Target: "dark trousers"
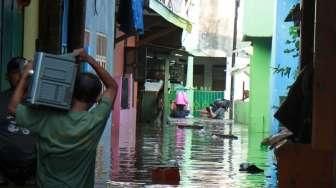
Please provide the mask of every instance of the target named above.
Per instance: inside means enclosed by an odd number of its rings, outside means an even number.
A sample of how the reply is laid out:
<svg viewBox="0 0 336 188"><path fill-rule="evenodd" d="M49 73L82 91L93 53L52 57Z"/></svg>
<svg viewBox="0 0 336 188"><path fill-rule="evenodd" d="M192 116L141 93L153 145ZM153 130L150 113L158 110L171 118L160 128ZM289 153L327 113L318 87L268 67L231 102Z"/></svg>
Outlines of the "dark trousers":
<svg viewBox="0 0 336 188"><path fill-rule="evenodd" d="M172 117L177 118L184 118L189 115L189 111L184 109L185 107L185 105L178 105L180 104L176 105L176 111L173 111L171 115Z"/></svg>

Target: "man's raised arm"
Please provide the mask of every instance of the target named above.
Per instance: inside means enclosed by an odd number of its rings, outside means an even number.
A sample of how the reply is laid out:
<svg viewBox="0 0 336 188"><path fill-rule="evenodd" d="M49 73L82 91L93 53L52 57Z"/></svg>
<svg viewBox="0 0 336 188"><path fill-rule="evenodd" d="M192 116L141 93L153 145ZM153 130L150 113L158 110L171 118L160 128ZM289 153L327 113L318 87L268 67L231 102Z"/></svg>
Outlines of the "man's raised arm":
<svg viewBox="0 0 336 188"><path fill-rule="evenodd" d="M26 64L25 64L24 68L23 73L19 82L10 100L8 107L8 112L12 114L14 114L16 113L16 109L19 104L22 103L24 96L26 92L27 86L27 81L30 75L30 70L32 70L33 66L34 65L30 62Z"/></svg>
<svg viewBox="0 0 336 188"><path fill-rule="evenodd" d="M78 49L74 51L75 56L76 55L79 55L76 57L78 57L80 61L84 61L88 62L93 69L94 69L98 76L102 81L106 89L103 93L103 95L112 101L112 104L114 104L115 98L117 94L118 86L114 79L111 76L107 71L96 62L94 58L90 56L82 49Z"/></svg>

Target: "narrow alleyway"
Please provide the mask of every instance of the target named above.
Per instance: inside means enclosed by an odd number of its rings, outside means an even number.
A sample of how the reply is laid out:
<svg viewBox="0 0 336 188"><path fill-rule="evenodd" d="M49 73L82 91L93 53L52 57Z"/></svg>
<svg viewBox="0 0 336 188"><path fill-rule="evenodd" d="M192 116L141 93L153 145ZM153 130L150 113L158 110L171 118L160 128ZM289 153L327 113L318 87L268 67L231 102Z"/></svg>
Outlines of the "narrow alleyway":
<svg viewBox="0 0 336 188"><path fill-rule="evenodd" d="M175 160L180 166L181 179L179 187L235 187L239 188L248 187L276 187L275 169L273 164L272 153L260 148L260 142L264 135L260 134L248 134L247 125L228 125L206 125L204 130L181 129L173 125L165 125L162 129L157 126L151 125L138 125L137 135L136 139L125 135L125 137L117 132L122 132L130 127L120 127L119 131L116 129L112 129L112 135L109 135L109 130L106 131L101 144L98 150L96 178L96 187L106 187L106 179L110 174L111 187L130 187L135 184L135 187L151 187L151 169L157 165L168 164ZM244 162L250 162L254 163L259 167L265 170L265 173L255 174L250 174L239 172L239 165ZM214 136L214 134L228 134L230 130L231 126L232 134L238 136L237 140L224 139Z"/></svg>

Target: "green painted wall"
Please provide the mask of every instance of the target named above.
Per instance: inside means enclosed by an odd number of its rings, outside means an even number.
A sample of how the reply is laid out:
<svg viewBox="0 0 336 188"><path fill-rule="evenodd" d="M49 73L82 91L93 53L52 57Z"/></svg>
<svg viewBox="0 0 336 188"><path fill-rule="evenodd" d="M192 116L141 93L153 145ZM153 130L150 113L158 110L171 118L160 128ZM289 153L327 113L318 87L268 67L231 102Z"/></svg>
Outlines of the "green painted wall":
<svg viewBox="0 0 336 188"><path fill-rule="evenodd" d="M251 125L250 131L255 132L269 132L269 122L270 117L269 106L269 91L270 83L269 85L271 67L270 69L271 57L271 48L272 38L268 37L268 38L252 38L253 48L253 55L251 61L250 89L250 127Z"/></svg>
<svg viewBox="0 0 336 188"><path fill-rule="evenodd" d="M241 124L245 124L245 125L249 124L250 118L250 107L249 102L239 101L235 101L234 104L234 117L235 122Z"/></svg>
<svg viewBox="0 0 336 188"><path fill-rule="evenodd" d="M261 37L271 37L273 34L273 32L275 5L276 0L245 0L244 3L244 21L243 30L244 36Z"/></svg>

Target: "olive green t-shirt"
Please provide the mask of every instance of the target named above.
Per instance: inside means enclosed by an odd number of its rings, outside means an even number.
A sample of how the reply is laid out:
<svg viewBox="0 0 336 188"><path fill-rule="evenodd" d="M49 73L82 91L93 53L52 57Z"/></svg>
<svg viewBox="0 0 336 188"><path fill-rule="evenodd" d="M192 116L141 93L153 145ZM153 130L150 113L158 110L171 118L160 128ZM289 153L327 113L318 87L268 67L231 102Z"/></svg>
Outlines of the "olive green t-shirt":
<svg viewBox="0 0 336 188"><path fill-rule="evenodd" d="M103 132L111 111L112 105L111 101L103 97L101 101L91 111L77 112L43 111L22 105L18 105L16 113L16 120L18 124L31 130L37 137L37 183L39 187L46 188L90 188L94 187L95 166L96 148Z"/></svg>

